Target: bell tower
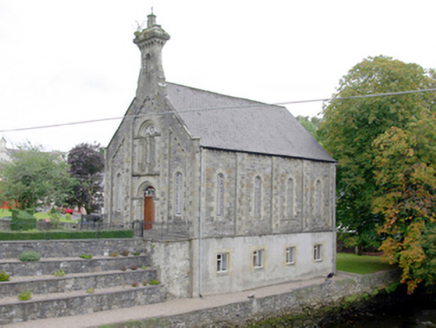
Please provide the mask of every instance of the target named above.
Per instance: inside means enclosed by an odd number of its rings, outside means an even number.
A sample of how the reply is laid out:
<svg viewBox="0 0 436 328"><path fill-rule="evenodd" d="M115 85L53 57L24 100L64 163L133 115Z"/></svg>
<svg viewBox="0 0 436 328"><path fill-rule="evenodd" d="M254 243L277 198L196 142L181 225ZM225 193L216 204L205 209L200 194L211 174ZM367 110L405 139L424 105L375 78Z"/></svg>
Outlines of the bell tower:
<svg viewBox="0 0 436 328"><path fill-rule="evenodd" d="M147 26L144 30L135 32L135 38L133 41L139 48L141 52L141 67L136 95L136 99L143 100L146 96L160 95L166 97L165 78L162 62L162 49L166 42L171 36L161 28L161 26L156 24L156 17L153 13L148 15Z"/></svg>

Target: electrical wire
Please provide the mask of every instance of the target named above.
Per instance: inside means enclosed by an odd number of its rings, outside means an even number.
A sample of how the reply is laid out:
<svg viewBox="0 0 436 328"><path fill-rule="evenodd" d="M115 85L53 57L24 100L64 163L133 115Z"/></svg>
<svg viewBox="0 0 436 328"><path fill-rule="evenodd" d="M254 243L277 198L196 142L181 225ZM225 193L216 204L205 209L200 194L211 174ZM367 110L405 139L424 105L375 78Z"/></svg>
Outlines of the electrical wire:
<svg viewBox="0 0 436 328"><path fill-rule="evenodd" d="M201 111L224 110L245 108L262 107L266 105L280 106L314 102L320 102L355 99L378 97L409 94L415 93L432 92L436 92L436 87L431 89L414 90L395 92L363 95L333 98L323 98L307 100L292 101L269 104L262 103L258 103L242 106L213 107L192 109L188 110L178 110L176 113L183 113ZM107 118L74 122L64 123L49 125L31 127L0 130L0 133L14 132L32 130L52 128L74 125L77 125L124 119L124 117L112 117L113 118ZM174 110L165 112L157 113L150 113L138 115L132 115L124 116L127 118L136 118L146 116L175 114Z"/></svg>

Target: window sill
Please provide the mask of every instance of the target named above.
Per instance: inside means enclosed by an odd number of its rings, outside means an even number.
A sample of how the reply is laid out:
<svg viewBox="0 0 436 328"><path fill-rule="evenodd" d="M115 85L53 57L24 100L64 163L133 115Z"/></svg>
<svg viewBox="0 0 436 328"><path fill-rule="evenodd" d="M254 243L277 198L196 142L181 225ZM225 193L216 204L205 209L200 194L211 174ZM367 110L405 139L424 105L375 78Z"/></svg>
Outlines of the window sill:
<svg viewBox="0 0 436 328"><path fill-rule="evenodd" d="M228 276L229 274L229 272L227 271L219 271L217 272L216 273L216 274L218 277L223 276Z"/></svg>

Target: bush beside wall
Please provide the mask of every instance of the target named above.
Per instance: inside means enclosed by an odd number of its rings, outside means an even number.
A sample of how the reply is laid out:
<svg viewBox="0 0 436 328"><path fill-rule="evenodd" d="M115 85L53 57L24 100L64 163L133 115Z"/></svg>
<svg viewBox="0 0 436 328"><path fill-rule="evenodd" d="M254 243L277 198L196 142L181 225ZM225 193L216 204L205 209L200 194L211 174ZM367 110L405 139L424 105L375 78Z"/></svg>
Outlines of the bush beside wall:
<svg viewBox="0 0 436 328"><path fill-rule="evenodd" d="M33 215L33 210L22 211L20 210L12 210L12 217L10 225L12 231L18 231L23 230L23 231L35 229L36 227L37 220Z"/></svg>

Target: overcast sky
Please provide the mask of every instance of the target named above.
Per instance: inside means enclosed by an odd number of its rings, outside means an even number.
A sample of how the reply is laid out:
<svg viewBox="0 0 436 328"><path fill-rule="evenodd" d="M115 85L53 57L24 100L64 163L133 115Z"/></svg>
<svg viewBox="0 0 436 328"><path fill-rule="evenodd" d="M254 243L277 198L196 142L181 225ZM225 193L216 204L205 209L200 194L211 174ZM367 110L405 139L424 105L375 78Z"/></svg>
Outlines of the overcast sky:
<svg viewBox="0 0 436 328"><path fill-rule="evenodd" d="M369 56L385 55L407 62L414 62L425 68L436 68L436 45L434 15L436 8L436 0L393 1L385 0L345 1L241 0L85 0L0 0L0 132L6 138L9 147L28 141L42 145L48 150L67 151L81 142L98 142L106 147L121 120L21 132L3 132L9 129L33 127L123 116L135 94L140 65L140 51L131 41L138 24L143 24L153 5L157 21L171 36L163 50L163 64L167 81L224 94L270 103L274 103L330 97L339 85L339 81L353 66ZM315 116L322 111L322 102L307 104L287 105L293 115Z"/></svg>

